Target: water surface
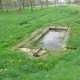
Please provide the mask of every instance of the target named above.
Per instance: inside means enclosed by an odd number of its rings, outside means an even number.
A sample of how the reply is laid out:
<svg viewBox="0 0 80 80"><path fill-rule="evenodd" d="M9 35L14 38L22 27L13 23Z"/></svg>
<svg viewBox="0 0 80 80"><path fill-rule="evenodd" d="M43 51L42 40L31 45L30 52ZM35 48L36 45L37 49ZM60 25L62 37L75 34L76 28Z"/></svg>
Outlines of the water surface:
<svg viewBox="0 0 80 80"><path fill-rule="evenodd" d="M51 30L46 34L44 35L40 42L39 47L46 48L54 50L58 50L61 49L64 41L65 35L66 37L66 32L62 31L63 32L56 32L52 30Z"/></svg>

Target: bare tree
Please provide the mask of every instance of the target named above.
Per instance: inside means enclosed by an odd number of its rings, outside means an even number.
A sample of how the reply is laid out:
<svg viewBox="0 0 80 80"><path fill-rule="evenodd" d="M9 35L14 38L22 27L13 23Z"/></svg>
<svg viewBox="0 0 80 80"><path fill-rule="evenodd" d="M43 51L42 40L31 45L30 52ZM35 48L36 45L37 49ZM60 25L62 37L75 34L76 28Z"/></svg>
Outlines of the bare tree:
<svg viewBox="0 0 80 80"><path fill-rule="evenodd" d="M23 6L23 10L24 8L24 1L26 0L23 0L22 4Z"/></svg>
<svg viewBox="0 0 80 80"><path fill-rule="evenodd" d="M74 0L75 3L80 4L80 0Z"/></svg>
<svg viewBox="0 0 80 80"><path fill-rule="evenodd" d="M49 2L50 1L46 0L46 4L48 8L49 3Z"/></svg>
<svg viewBox="0 0 80 80"><path fill-rule="evenodd" d="M57 0L55 0L55 7L56 9Z"/></svg>
<svg viewBox="0 0 80 80"><path fill-rule="evenodd" d="M71 0L67 0L67 3L70 4L71 2Z"/></svg>
<svg viewBox="0 0 80 80"><path fill-rule="evenodd" d="M8 13L8 0L6 0L6 9Z"/></svg>
<svg viewBox="0 0 80 80"><path fill-rule="evenodd" d="M33 5L34 1L32 0L30 0L31 10L32 12L33 10Z"/></svg>
<svg viewBox="0 0 80 80"><path fill-rule="evenodd" d="M2 0L0 0L0 10L2 10Z"/></svg>
<svg viewBox="0 0 80 80"><path fill-rule="evenodd" d="M17 0L19 8L20 11L21 9L21 0Z"/></svg>
<svg viewBox="0 0 80 80"><path fill-rule="evenodd" d="M38 0L40 1L41 9L43 9L43 2L45 1L42 0Z"/></svg>

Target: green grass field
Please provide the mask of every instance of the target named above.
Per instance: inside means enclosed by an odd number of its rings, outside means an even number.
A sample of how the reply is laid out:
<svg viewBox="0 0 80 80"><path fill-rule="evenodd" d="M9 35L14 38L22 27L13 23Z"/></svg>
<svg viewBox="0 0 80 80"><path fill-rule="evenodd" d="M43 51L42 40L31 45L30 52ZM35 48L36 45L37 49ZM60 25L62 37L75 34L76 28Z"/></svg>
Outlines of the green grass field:
<svg viewBox="0 0 80 80"><path fill-rule="evenodd" d="M34 12L31 12L30 9L25 9L21 11L17 10L11 10L8 12L4 11L6 10L0 11L0 80L80 80L80 42L80 6L78 5L67 5L65 6L57 6L56 8L54 7L46 7L42 10L39 9L41 8L34 8ZM47 50L47 52L48 56L43 58L36 58L32 59L27 56L27 53L24 53L18 50L11 50L11 48L21 41L27 38L31 35L31 33L40 28L44 28L48 26L65 26L70 28L70 33L68 38L67 45L68 47L75 48L75 50L70 50L68 49L64 51L53 51ZM56 54L58 55L55 55Z"/></svg>

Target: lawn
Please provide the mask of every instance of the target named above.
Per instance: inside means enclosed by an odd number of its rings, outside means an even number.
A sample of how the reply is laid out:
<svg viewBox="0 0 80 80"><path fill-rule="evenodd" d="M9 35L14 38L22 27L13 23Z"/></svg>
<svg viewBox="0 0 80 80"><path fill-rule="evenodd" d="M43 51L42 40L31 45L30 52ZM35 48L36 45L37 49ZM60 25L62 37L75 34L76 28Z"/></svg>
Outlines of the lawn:
<svg viewBox="0 0 80 80"><path fill-rule="evenodd" d="M80 6L78 5L66 5L64 6L57 6L56 8L54 7L44 7L43 11L39 8L34 8L34 11L32 12L31 13L30 9L25 9L21 11L17 10L18 9L12 10L11 10L8 12L4 11L6 10L0 11L0 80L80 80L80 42ZM12 47L26 38L30 37L31 33L40 28L44 28L48 26L65 26L70 28L70 32L69 35L67 42L67 47L73 48L74 50L67 49L64 51L62 50L58 51L54 51L46 50L46 54L48 54L48 56L43 58L36 58L32 59L27 56L27 53L22 52L18 50L12 50Z"/></svg>

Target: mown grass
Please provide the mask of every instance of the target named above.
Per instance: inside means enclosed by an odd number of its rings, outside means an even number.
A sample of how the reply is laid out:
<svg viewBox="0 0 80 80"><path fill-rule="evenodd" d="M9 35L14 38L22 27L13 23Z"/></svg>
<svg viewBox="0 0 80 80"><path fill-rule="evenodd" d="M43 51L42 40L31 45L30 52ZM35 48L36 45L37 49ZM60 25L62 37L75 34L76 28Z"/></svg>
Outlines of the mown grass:
<svg viewBox="0 0 80 80"><path fill-rule="evenodd" d="M55 8L56 7L50 7L46 8L46 7L42 10L38 9L40 8L36 8L35 7L34 12L30 12L30 11L28 8L27 10L25 9L21 11L17 10L11 10L7 13L4 9L4 11L0 11L0 80L54 80L80 80L80 46L80 24L77 24L77 21L80 21L80 6L76 5L68 5L66 6L59 6ZM67 46L69 46L73 48L76 48L76 50L56 51L58 52L52 51L47 51L48 56L43 58L33 58L35 59L28 58L27 53L24 53L17 50L11 50L12 47L18 43L31 35L31 33L38 29L42 27L44 28L49 25L58 26L65 26L70 27L70 32L69 37L67 42ZM60 54L56 56L55 54Z"/></svg>

